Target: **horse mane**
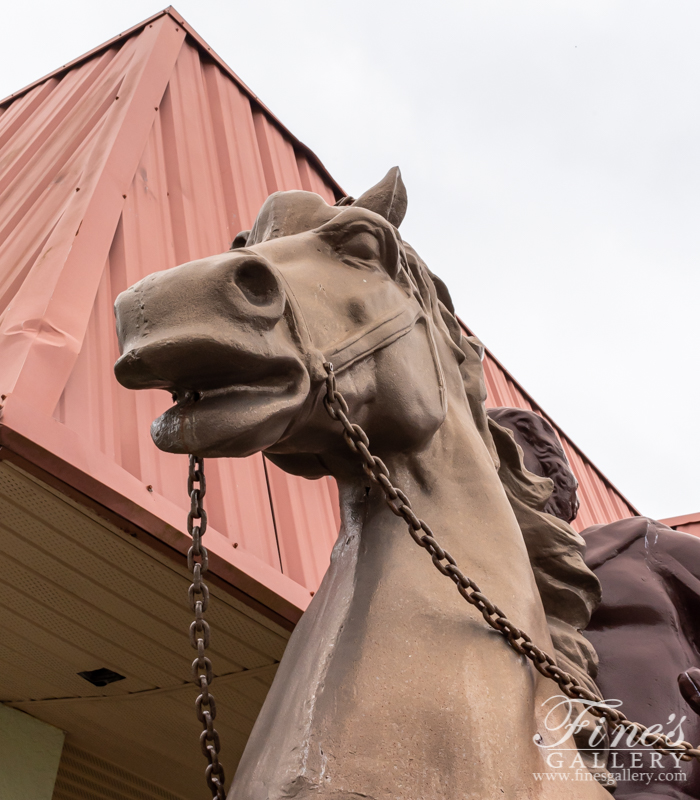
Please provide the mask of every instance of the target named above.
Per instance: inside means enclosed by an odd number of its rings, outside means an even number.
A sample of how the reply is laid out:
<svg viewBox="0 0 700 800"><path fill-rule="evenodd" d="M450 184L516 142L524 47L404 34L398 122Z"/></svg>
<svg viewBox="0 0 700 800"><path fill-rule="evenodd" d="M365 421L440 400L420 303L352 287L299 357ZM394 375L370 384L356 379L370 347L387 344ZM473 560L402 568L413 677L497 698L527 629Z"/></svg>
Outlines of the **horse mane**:
<svg viewBox="0 0 700 800"><path fill-rule="evenodd" d="M598 660L595 650L582 634L601 599L600 582L584 561L585 541L565 520L549 512L558 509L553 499L556 480L562 482L553 469L551 478L534 474L524 464L524 454L511 431L487 415L485 401L487 396L482 361L484 348L477 338L465 335L455 315L451 298L445 284L431 272L412 247L404 242L406 265L422 306L450 341L459 364L467 399L477 428L497 467L499 476L521 530L545 612L558 664L593 692L599 693L594 681L597 674ZM567 508L570 512L575 501L570 501ZM563 452L554 455L565 458Z"/></svg>

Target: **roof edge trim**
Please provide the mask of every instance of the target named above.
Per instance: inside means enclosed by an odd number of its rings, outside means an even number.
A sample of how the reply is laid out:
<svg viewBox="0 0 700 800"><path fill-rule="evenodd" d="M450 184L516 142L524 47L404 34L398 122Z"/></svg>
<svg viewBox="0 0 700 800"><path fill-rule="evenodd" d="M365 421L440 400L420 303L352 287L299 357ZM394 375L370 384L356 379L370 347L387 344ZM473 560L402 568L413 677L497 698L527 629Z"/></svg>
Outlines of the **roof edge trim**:
<svg viewBox="0 0 700 800"><path fill-rule="evenodd" d="M695 513L692 513L658 520L669 527L673 527L679 525L696 523L700 523L700 511Z"/></svg>
<svg viewBox="0 0 700 800"><path fill-rule="evenodd" d="M169 6L69 62L0 100L0 107L17 99L32 89L48 80L62 75L117 43L141 31L145 26L166 15L182 27L185 32L196 45L233 79L249 98L254 101L279 129L290 139L293 146L311 160L327 179L339 198L347 194L333 177L317 155L310 147L299 140L227 64L186 21L173 6Z"/></svg>

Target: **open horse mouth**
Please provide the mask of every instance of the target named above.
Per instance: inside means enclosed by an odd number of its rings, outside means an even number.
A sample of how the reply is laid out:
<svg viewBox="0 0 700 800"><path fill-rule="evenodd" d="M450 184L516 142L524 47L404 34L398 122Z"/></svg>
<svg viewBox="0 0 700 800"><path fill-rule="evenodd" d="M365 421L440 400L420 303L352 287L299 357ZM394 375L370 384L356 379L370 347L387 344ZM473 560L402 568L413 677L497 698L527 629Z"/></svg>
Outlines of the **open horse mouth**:
<svg viewBox="0 0 700 800"><path fill-rule="evenodd" d="M173 453L194 453L204 456L230 455L233 450L242 457L276 443L283 434L294 413L303 403L308 392L308 374L296 354L252 353L232 343L201 336L168 337L126 350L115 365L115 374L121 384L132 389L161 388L171 393L174 404L152 423L151 432L155 444L162 450Z"/></svg>
<svg viewBox="0 0 700 800"><path fill-rule="evenodd" d="M245 456L278 443L296 410L302 405L309 391L309 376L283 318L287 300L283 282L275 267L255 252L242 250L202 259L151 275L118 296L115 305L119 343L123 354L115 364L115 376L128 389L163 389L172 393L175 404L151 424L152 439L160 449L174 453L191 453L203 456Z"/></svg>
<svg viewBox="0 0 700 800"><path fill-rule="evenodd" d="M255 384L251 383L204 391L173 391L176 403L152 423L151 434L155 443L160 449L174 453L194 453L205 456L229 455L233 448L243 457L261 449L261 432L267 447L277 442L287 426L291 416L290 405L296 408L295 397L299 395L297 382L291 380L283 382L273 377Z"/></svg>

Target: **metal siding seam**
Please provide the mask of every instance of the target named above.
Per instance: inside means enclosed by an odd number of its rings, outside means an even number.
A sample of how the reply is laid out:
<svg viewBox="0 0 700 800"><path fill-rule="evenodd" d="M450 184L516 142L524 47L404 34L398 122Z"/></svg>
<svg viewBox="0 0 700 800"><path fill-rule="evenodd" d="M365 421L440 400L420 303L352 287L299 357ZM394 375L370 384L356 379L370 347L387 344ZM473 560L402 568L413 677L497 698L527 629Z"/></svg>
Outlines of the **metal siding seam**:
<svg viewBox="0 0 700 800"><path fill-rule="evenodd" d="M617 519L617 513L610 500L607 486L597 479L590 465L586 465L588 478L592 489L595 493L601 508L607 520L613 521Z"/></svg>
<svg viewBox="0 0 700 800"><path fill-rule="evenodd" d="M276 517L283 573L313 591L317 589L327 569L331 551L337 537L337 529L326 482L307 480L285 473L273 464L268 462L268 474Z"/></svg>
<svg viewBox="0 0 700 800"><path fill-rule="evenodd" d="M160 102L176 56L182 44L183 32L173 30L171 20L168 26L153 27L153 37L145 30L139 59L135 53L137 71L128 73L126 81L134 87L124 100L115 131L105 135L100 143L108 151L94 162L96 178L93 191L88 193L90 202L82 215L81 236L74 236L64 262L59 252L51 275L41 275L41 290L31 273L22 288L26 300L18 318L8 320L5 327L23 323L28 318L37 320L37 331L15 344L12 360L5 372L3 388L28 399L37 408L50 415L63 390L79 352L101 275L91 265L104 263L123 204L122 194L129 186L153 122L156 104ZM54 344L56 335L63 345L57 348ZM51 344L45 343L46 336L54 339Z"/></svg>
<svg viewBox="0 0 700 800"><path fill-rule="evenodd" d="M295 154L297 167L303 188L308 191L314 192L318 194L330 205L335 204L335 197L333 191L325 183L322 178L313 168L303 153L296 152Z"/></svg>
<svg viewBox="0 0 700 800"><path fill-rule="evenodd" d="M46 232L40 231L46 234L40 239L39 243L26 259L20 260L16 263L16 268L5 275L0 275L0 317L11 301L31 269L43 251L50 236L58 221L57 218ZM49 218L48 222L49 224L53 221Z"/></svg>
<svg viewBox="0 0 700 800"><path fill-rule="evenodd" d="M221 122L225 136L220 151L221 166L230 171L230 178L236 201L235 208L238 224L236 231L250 229L260 208L268 195L262 161L257 139L252 109L248 97L233 83L217 68L212 66L208 72L210 85L215 86L221 114Z"/></svg>
<svg viewBox="0 0 700 800"><path fill-rule="evenodd" d="M239 221L238 204L232 172L232 167L229 149L227 145L227 133L222 106L222 100L217 78L218 67L211 63L201 63L201 68L208 109L211 122L211 132L216 150L216 158L219 176L221 181L226 218L229 234L228 238L230 243L233 237L231 231L239 231Z"/></svg>
<svg viewBox="0 0 700 800"><path fill-rule="evenodd" d="M115 381L114 386L115 406L116 416L115 421L120 442L119 450L121 455L119 465L135 477L141 480L140 458L140 432L137 424L136 407L137 394L127 390ZM112 243L109 256L110 279L112 291L115 296L129 286L126 270L123 223L123 219L120 219Z"/></svg>
<svg viewBox="0 0 700 800"><path fill-rule="evenodd" d="M514 394L512 383L504 376L502 383L502 394L506 401L506 405L510 407L520 407L519 398Z"/></svg>
<svg viewBox="0 0 700 800"><path fill-rule="evenodd" d="M0 121L0 151L21 126L26 122L45 101L59 83L56 78L50 78L16 101L5 108Z"/></svg>
<svg viewBox="0 0 700 800"><path fill-rule="evenodd" d="M281 189L286 191L303 188L299 173L294 149L292 145L266 117L265 123L270 143L272 156L275 163L275 167L280 181Z"/></svg>
<svg viewBox="0 0 700 800"><path fill-rule="evenodd" d="M124 286L113 292L112 303L118 292L154 271L167 269L176 263L171 241L171 224L167 194L167 185L164 178L162 146L160 136L160 118L157 113L123 205L121 223L124 252ZM178 458L159 453L150 439L150 424L169 404L166 393L151 390L137 393L134 399L135 431L139 445L139 477L155 491L183 505L182 490L186 480L186 470ZM110 308L108 329L115 353L117 346L112 313ZM112 363L106 362L103 367L112 375ZM122 387L118 387L121 392L127 392Z"/></svg>
<svg viewBox="0 0 700 800"><path fill-rule="evenodd" d="M150 253L152 259L148 258L150 248L146 242L148 238L148 224L152 219L152 204L145 205L140 201L139 192L132 181L123 205L121 220L121 225L126 286L130 286L143 277L145 272L165 266L161 259L155 260L159 254L157 250ZM162 461L157 455L157 451L150 439L150 427L152 420L167 408L166 397L160 398L161 393L151 390L134 393L135 430L138 442L139 474L143 482L163 494L163 484L160 468ZM150 270L148 266L149 260L151 264Z"/></svg>
<svg viewBox="0 0 700 800"><path fill-rule="evenodd" d="M64 400L64 423L86 438L91 441L95 440L94 431L96 416L93 409L91 379L92 343L90 335L94 327L94 309L88 324L84 345L77 359L70 377L65 386L61 396Z"/></svg>
<svg viewBox="0 0 700 800"><path fill-rule="evenodd" d="M300 153L295 153L296 162L302 188L306 191L313 192L315 191L309 166L305 158Z"/></svg>
<svg viewBox="0 0 700 800"><path fill-rule="evenodd" d="M282 190L280 176L276 173L272 150L272 146L269 139L265 115L260 111L254 108L252 111L258 147L265 177L266 185L266 190L268 194Z"/></svg>
<svg viewBox="0 0 700 800"><path fill-rule="evenodd" d="M216 149L211 128L211 117L206 102L206 95L198 52L185 42L177 60L170 83L170 100L172 107L177 158L177 167L183 194L183 206L184 220L187 230L188 253L185 260L192 260L218 253L228 248L231 239L224 211L225 207L224 195L216 158Z"/></svg>
<svg viewBox="0 0 700 800"><path fill-rule="evenodd" d="M61 151L83 141L84 134L76 130L81 118L92 117L97 109L91 110L90 106L101 105L106 99L113 100L109 93L94 85L100 77L116 85L122 76L121 70L126 68L132 55L133 47L123 49L116 65L112 64L114 53L105 53L97 64L87 62L81 72L65 79L65 85L60 85L49 95L47 99L14 135L21 145L21 155L8 160L5 168L0 174L0 193L4 193L16 178L27 178L26 168L31 164L32 171L42 176L47 172L47 167L37 166L36 161L45 163L52 160L52 151ZM10 137L3 147L11 150L14 141ZM29 184L33 186L33 181L29 175Z"/></svg>
<svg viewBox="0 0 700 800"><path fill-rule="evenodd" d="M289 482L280 476L285 474L269 461L265 464L270 492L270 499L273 508L281 563L281 572L302 585L308 587L304 578L304 563L291 499Z"/></svg>
<svg viewBox="0 0 700 800"><path fill-rule="evenodd" d="M97 389L99 393L99 402L96 411L99 428L99 442L102 452L116 461L119 452L116 434L116 412L114 401L113 384L116 383L111 366L116 356L116 350L114 338L113 307L114 300L111 289L110 270L106 263L94 310L95 320L94 346L95 350L93 365Z"/></svg>
<svg viewBox="0 0 700 800"><path fill-rule="evenodd" d="M171 238L176 264L188 262L189 247L185 219L183 193L178 162L177 143L175 132L175 123L170 84L166 89L159 108L158 115L161 131L163 158L165 169L166 196L168 200L169 215L171 222Z"/></svg>
<svg viewBox="0 0 700 800"><path fill-rule="evenodd" d="M499 407L504 405L500 397L497 380L493 373L493 366L488 355L484 355L483 366L485 382L487 393L485 404L487 408Z"/></svg>
<svg viewBox="0 0 700 800"><path fill-rule="evenodd" d="M253 110L255 128L267 185L268 192L283 191L303 188L301 182L292 145L282 137L280 133L263 112L258 110Z"/></svg>
<svg viewBox="0 0 700 800"><path fill-rule="evenodd" d="M240 547L281 572L281 565L270 498L262 453L243 459L221 459L217 461L219 484L218 491L222 499L225 516L225 526L223 530L231 541L236 542Z"/></svg>

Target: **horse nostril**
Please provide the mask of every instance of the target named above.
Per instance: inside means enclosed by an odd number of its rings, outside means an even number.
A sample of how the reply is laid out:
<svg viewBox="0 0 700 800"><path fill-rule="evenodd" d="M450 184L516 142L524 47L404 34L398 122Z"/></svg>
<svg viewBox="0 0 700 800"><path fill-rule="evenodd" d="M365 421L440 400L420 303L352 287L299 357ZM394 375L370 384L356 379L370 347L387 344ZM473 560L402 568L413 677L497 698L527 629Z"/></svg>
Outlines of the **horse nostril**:
<svg viewBox="0 0 700 800"><path fill-rule="evenodd" d="M257 306L271 305L277 301L280 293L280 287L274 274L264 263L247 261L239 267L234 278L235 283L250 303Z"/></svg>

